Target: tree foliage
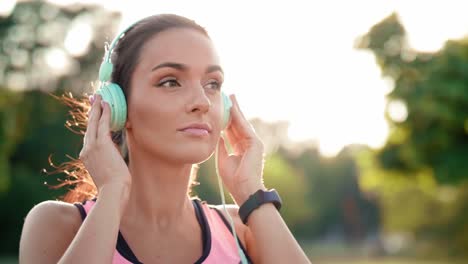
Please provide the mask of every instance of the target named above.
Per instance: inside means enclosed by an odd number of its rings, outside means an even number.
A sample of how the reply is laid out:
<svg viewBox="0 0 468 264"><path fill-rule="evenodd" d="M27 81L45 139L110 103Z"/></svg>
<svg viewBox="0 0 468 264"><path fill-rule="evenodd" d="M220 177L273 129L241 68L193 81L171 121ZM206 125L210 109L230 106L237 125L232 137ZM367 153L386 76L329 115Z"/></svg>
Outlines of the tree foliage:
<svg viewBox="0 0 468 264"><path fill-rule="evenodd" d="M66 154L76 158L81 147L82 138L65 129L68 108L52 97L50 93L58 95L70 92L76 97L91 91L90 82L95 80L103 53L103 43L114 35L108 28L115 29L118 16L97 6L59 6L41 1L20 1L10 15L0 19L0 116L0 209L0 235L0 254L17 255L21 228L27 212L37 203L59 197L65 190L51 191L43 182L53 185L55 179L40 173L44 168L48 168L48 156L52 155L54 162L59 163L66 160ZM264 177L266 186L278 190L284 201L284 206L281 213L291 229L299 239L317 239L330 233L355 240L362 240L369 231L375 232L377 209L372 201L363 196L357 184L357 171L353 156L345 151L334 159L321 158L316 146L308 146L298 153L293 153L281 147L288 127L284 123L268 124L255 120L256 131L264 131L263 139L267 144L266 148L271 151L266 158ZM202 164L198 174L201 185L194 188L194 193L204 200L216 204L220 202L213 158ZM90 25L92 37L85 52L78 54L65 45L72 29L83 24ZM85 42L86 30L82 29L80 41ZM64 63L62 68L57 66L57 58Z"/></svg>
<svg viewBox="0 0 468 264"><path fill-rule="evenodd" d="M62 7L42 1L22 1L17 3L11 14L5 17L0 17L0 209L0 233L2 237L0 241L0 254L4 253L17 254L21 228L27 212L37 203L60 196L66 190L52 191L43 182L53 185L56 180L41 173L44 168L48 168L48 158L50 154L58 164L65 160L65 155L77 156L82 139L65 128L68 109L48 93L61 94L71 92L77 97L90 90L90 82L95 79L103 52L103 44L110 34L105 28L115 28L117 15L97 6L89 6L77 5ZM74 27L88 23L93 29L87 52L80 54L73 53L65 47L64 42ZM78 34L85 33L78 30Z"/></svg>
<svg viewBox="0 0 468 264"><path fill-rule="evenodd" d="M387 117L391 130L385 146L378 150L361 152L357 160L361 171L360 184L363 189L377 196L381 213L382 234L405 234L413 249L413 253L422 256L465 256L468 251L468 242L467 238L468 224L467 204L468 154L468 43L466 39L447 41L441 49L431 53L414 50L409 46L405 29L399 21L397 14L393 14L374 25L357 43L358 48L368 50L374 54L383 76L393 80L394 86L388 97ZM396 118L393 112L395 103L408 114L402 118Z"/></svg>
<svg viewBox="0 0 468 264"><path fill-rule="evenodd" d="M398 102L406 108L407 116L404 120L395 120L391 118L391 107L388 108L388 118L391 128L391 132L386 145L378 155L378 160L384 168L395 169L405 172L413 172L429 169L440 183L456 184L468 178L468 104L468 41L464 39L447 41L444 47L437 52L427 53L414 50L409 46L406 33L396 14L393 14L372 27L368 33L359 40L358 47L373 52L384 76L391 78L394 82L394 89L388 94L389 106L394 102Z"/></svg>

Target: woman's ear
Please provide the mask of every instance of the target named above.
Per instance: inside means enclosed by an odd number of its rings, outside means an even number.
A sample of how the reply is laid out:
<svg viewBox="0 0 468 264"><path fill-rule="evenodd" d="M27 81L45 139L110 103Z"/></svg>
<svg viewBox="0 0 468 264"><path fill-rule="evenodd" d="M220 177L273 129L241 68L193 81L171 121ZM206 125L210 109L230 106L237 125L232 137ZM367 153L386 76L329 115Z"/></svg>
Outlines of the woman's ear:
<svg viewBox="0 0 468 264"><path fill-rule="evenodd" d="M127 118L125 123L125 127L126 129L131 128L131 123L128 117Z"/></svg>

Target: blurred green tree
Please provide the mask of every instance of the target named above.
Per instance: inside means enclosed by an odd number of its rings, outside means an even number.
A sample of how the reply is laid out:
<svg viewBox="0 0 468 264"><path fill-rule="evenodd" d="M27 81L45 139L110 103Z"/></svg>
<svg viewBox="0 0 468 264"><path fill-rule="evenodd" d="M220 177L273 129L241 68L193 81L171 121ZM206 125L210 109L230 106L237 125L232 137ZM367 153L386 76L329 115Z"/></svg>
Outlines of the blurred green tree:
<svg viewBox="0 0 468 264"><path fill-rule="evenodd" d="M286 158L291 167L295 168L305 175L306 194L304 207L310 208L311 212L306 222L299 224L298 229L307 234L310 238L318 238L324 236L335 236L335 238L353 242L363 241L367 236L378 231L379 227L379 211L373 198L362 193L358 183L359 169L355 161L355 155L368 147L351 145L346 147L336 157L322 157L315 146L307 146L298 154L291 154L283 149L279 150Z"/></svg>
<svg viewBox="0 0 468 264"><path fill-rule="evenodd" d="M390 128L390 134L384 147L379 150L361 152L357 160L361 171L360 180L361 187L368 192L376 194L381 208L382 230L384 234L393 233L404 234L412 248L412 253L421 256L466 256L468 251L467 231L468 227L467 200L468 158L468 43L466 39L447 41L439 51L431 53L416 51L409 46L404 26L399 22L398 15L394 13L372 27L367 34L358 39L356 47L373 53L384 77L393 80L394 86L392 91L388 94L387 117Z"/></svg>
<svg viewBox="0 0 468 264"><path fill-rule="evenodd" d="M391 128L390 135L385 147L378 154L378 160L384 168L395 169L405 172L414 172L430 169L439 182L454 184L464 181L468 178L468 99L468 40L448 40L442 49L433 53L426 53L413 50L408 44L404 28L399 21L397 14L393 14L372 27L369 32L357 41L357 47L373 52L384 76L390 78L394 81L394 88L388 95L387 118ZM403 112L402 116L397 117L393 114L397 111Z"/></svg>
<svg viewBox="0 0 468 264"><path fill-rule="evenodd" d="M44 182L54 186L55 179L41 174L42 169L47 168L49 155L53 155L54 162L60 163L66 160L65 155L77 156L81 146L81 138L65 129L67 107L50 95L54 93L58 95L69 93L79 96L91 90L90 82L96 78L101 58L104 51L103 44L113 34L107 28L116 29L119 15L95 5L80 5L60 6L43 1L21 1L16 4L11 14L0 18L0 206L0 233L2 237L0 241L0 255L7 254L13 255L17 254L23 220L29 210L36 204L44 200L54 199L67 190L50 191Z"/></svg>

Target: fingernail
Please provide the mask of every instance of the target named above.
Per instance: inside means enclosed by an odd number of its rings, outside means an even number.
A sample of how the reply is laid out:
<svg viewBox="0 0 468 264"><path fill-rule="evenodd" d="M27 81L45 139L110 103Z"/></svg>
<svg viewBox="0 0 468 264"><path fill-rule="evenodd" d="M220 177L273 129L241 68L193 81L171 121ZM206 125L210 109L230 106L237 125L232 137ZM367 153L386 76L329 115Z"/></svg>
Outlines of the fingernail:
<svg viewBox="0 0 468 264"><path fill-rule="evenodd" d="M106 102L103 100L101 102L101 106L104 108Z"/></svg>
<svg viewBox="0 0 468 264"><path fill-rule="evenodd" d="M92 106L93 102L94 104L95 99L94 95L90 95L92 96L89 96L89 100Z"/></svg>
<svg viewBox="0 0 468 264"><path fill-rule="evenodd" d="M235 95L236 94L232 94L232 100L237 103L237 99Z"/></svg>

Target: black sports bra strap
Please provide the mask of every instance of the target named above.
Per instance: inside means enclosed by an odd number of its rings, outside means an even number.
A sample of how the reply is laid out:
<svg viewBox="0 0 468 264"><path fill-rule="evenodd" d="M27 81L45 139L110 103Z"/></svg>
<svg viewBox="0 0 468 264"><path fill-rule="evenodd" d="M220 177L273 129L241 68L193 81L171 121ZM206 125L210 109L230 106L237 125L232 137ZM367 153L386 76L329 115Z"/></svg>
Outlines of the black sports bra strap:
<svg viewBox="0 0 468 264"><path fill-rule="evenodd" d="M214 210L215 210L224 223L226 227L230 232L232 234L233 234L231 226L221 211L214 207L209 207ZM251 259L248 255L247 252L242 243L238 238L237 240L241 248L241 249L246 257L248 262L249 263L253 263Z"/></svg>
<svg viewBox="0 0 468 264"><path fill-rule="evenodd" d="M74 203L74 207L75 205L78 209L82 219L82 221L84 221L86 217L86 212L82 204L80 203Z"/></svg>

